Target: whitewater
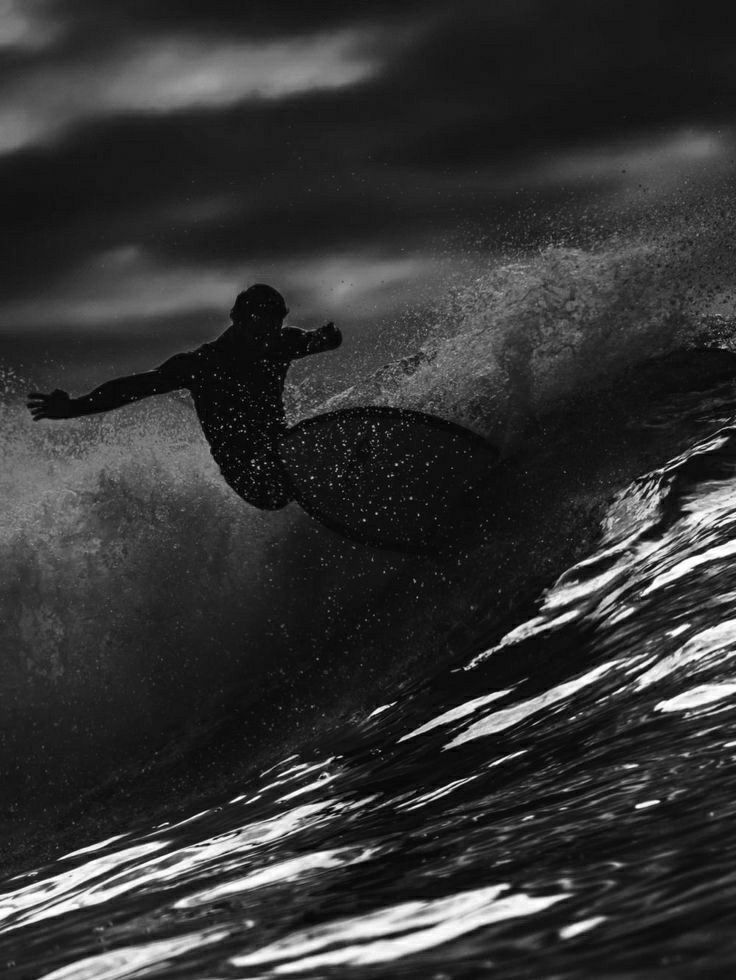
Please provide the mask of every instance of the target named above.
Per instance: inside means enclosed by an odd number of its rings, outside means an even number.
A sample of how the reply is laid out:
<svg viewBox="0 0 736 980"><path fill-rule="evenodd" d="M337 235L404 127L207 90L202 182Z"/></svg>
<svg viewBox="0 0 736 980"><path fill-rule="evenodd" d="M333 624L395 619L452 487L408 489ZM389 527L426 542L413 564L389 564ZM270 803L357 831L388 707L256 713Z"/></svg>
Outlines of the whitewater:
<svg viewBox="0 0 736 980"><path fill-rule="evenodd" d="M494 258L438 308L421 346L333 391L304 379L288 391L292 419L348 405L384 404L436 413L495 441L503 456L477 525L447 557L424 558L370 549L339 538L295 508L267 516L247 507L220 481L186 398L175 395L64 428L31 424L10 367L3 376L0 544L0 607L2 611L0 965L7 980L306 977L728 976L736 960L733 925L736 860L731 834L736 806L736 373L729 213L721 202L631 233Z"/></svg>

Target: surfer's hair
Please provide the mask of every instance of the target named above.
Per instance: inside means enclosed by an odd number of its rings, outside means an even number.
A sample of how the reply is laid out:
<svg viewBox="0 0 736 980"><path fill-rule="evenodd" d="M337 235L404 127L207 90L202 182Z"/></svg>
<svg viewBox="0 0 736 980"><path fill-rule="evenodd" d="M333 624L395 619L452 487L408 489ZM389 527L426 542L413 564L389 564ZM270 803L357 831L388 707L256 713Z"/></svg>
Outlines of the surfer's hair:
<svg viewBox="0 0 736 980"><path fill-rule="evenodd" d="M230 312L231 318L235 320L241 320L252 314L262 312L277 314L284 318L288 311L283 296L275 289L269 285L258 283L239 293Z"/></svg>

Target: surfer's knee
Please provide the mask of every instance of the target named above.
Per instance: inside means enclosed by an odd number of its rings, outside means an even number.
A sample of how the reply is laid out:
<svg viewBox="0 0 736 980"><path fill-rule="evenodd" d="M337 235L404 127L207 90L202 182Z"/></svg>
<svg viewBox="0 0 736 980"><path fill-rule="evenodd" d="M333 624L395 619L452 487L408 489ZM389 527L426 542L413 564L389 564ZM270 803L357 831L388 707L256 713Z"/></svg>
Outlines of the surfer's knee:
<svg viewBox="0 0 736 980"><path fill-rule="evenodd" d="M250 505L260 510L269 511L274 511L282 509L292 502L293 498L286 488L281 486L254 487L252 482L231 481L227 482L243 500Z"/></svg>
<svg viewBox="0 0 736 980"><path fill-rule="evenodd" d="M255 497L250 496L244 498L247 502L258 509L268 511L276 511L284 508L291 502L292 498L286 494L278 495L259 497Z"/></svg>

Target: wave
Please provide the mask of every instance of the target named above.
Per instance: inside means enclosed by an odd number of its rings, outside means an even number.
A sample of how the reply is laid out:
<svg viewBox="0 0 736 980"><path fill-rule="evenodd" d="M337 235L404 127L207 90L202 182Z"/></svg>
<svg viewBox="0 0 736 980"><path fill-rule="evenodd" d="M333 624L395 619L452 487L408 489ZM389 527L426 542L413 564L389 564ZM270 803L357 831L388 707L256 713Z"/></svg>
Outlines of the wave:
<svg viewBox="0 0 736 980"><path fill-rule="evenodd" d="M730 348L734 334L733 318L714 312L731 299L729 267L714 259L712 237L702 248L691 248L681 235L655 241L613 242L588 252L578 248L548 247L534 256L513 262L495 261L485 273L454 290L448 303L438 311L432 336L421 349L385 367L327 401L328 408L370 402L433 411L468 426L503 445L516 444L527 435L530 423L566 401L586 394L648 360L680 349L715 346Z"/></svg>
<svg viewBox="0 0 736 980"><path fill-rule="evenodd" d="M446 562L429 562L356 547L314 524L295 507L268 516L248 508L223 485L185 400L175 396L92 420L37 427L20 407L13 379L1 409L3 515L0 521L0 591L4 660L0 706L2 775L14 796L70 793L173 741L180 746L202 738L203 726L214 724L220 738L223 717L252 732L247 751L347 712L379 691L418 682L432 665L455 654L472 635L505 621L589 546L610 493L645 469L655 456L673 452L692 431L666 427L653 439L657 419L647 415L649 428L632 441L630 425L654 399L670 389L722 382L734 374L731 354L665 359L682 348L731 342L734 324L723 316L701 314L703 297L692 295L692 277L709 267L711 307L723 288L709 265L710 245L686 260L671 240L665 245L614 241L599 249L550 248L523 260L494 262L487 272L453 293L424 346L322 402L307 384L290 390L292 416L355 404L389 404L429 411L469 426L503 445L517 462L499 474L499 487L473 540ZM608 447L601 445L601 426L607 427Z"/></svg>

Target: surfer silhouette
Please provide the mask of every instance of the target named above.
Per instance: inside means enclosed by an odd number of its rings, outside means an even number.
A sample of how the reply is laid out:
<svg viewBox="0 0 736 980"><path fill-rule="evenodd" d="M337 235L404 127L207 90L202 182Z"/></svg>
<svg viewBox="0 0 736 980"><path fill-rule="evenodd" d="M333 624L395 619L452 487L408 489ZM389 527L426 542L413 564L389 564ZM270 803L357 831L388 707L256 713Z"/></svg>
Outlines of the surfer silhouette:
<svg viewBox="0 0 736 980"><path fill-rule="evenodd" d="M293 499L278 451L279 441L287 429L283 401L284 382L291 361L339 347L343 335L331 322L312 332L282 325L289 311L280 292L265 284L254 284L238 295L230 314L232 324L219 338L194 350L174 355L154 370L110 381L76 399L58 388L49 394L30 392L27 404L34 420L72 418L109 411L150 396L185 388L191 393L200 423L212 454L229 486L250 504L263 510L281 509Z"/></svg>

